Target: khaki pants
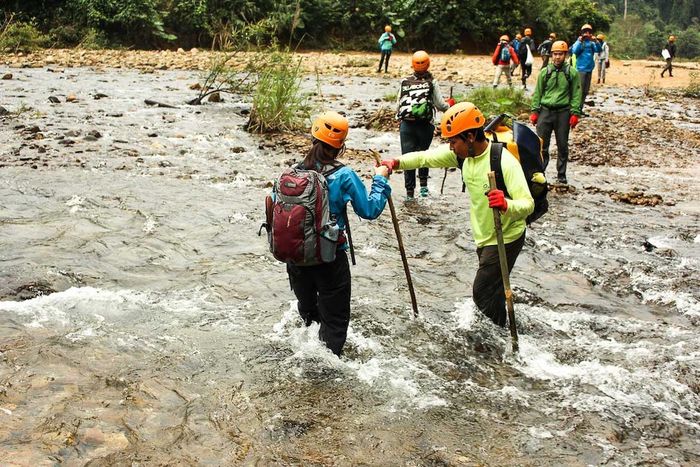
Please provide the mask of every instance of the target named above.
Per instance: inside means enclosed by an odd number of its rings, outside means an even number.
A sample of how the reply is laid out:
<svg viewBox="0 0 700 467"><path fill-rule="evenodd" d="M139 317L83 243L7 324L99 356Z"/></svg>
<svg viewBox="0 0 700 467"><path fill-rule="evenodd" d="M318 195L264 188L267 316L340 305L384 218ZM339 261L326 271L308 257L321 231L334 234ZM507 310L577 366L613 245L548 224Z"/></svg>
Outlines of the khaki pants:
<svg viewBox="0 0 700 467"><path fill-rule="evenodd" d="M510 65L497 65L495 68L495 75L493 83L493 87L498 86L500 79L501 75L504 74L506 75L508 86L512 86L510 67Z"/></svg>

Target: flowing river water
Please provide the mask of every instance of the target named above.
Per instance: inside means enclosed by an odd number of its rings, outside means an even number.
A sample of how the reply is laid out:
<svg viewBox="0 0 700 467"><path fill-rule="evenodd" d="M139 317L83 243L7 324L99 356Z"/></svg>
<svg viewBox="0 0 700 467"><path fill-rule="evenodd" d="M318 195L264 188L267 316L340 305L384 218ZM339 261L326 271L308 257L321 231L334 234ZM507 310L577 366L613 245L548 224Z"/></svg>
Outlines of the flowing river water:
<svg viewBox="0 0 700 467"><path fill-rule="evenodd" d="M442 171L432 170L431 197L405 206L402 175L393 175L394 195L419 304L420 318L412 319L407 288L388 210L375 222L351 219L358 261L353 268L352 320L345 355L338 359L317 342L316 328L302 328L283 266L272 258L257 231L262 219L263 198L282 166L301 155L280 144L284 137L259 137L244 132L246 107L227 95L224 103L187 107L197 76L190 72L159 72L23 69L2 84L1 104L15 113L0 122L0 465L502 465L690 465L700 463L700 204L698 148L687 148L688 159L672 159L660 149L638 157L664 163L653 166L596 166L570 162L569 179L577 191L550 194L550 212L531 229L513 274L521 351L513 355L508 332L485 321L471 303L471 284L477 264L468 218L468 198L460 192L459 172L450 172L441 196ZM336 78L322 82L323 99L331 109L346 109L352 124L359 124L361 113L382 106L382 97L395 91L395 83L381 78ZM634 91L609 90L610 99L601 99L593 118L627 113L656 104ZM398 134L352 128L347 146L356 150L379 148L389 155L399 153ZM635 188L664 196L656 207L622 204L599 189L625 191ZM686 129L698 132L698 101L682 103ZM650 135L620 129L620 137L637 143ZM178 105L175 109L145 106L147 98ZM370 162L351 161L364 176L370 174ZM577 143L594 152L601 143L593 138ZM656 111L659 117L680 111L671 104ZM671 146L684 147L684 141L668 134ZM73 92L77 102L62 102Z"/></svg>

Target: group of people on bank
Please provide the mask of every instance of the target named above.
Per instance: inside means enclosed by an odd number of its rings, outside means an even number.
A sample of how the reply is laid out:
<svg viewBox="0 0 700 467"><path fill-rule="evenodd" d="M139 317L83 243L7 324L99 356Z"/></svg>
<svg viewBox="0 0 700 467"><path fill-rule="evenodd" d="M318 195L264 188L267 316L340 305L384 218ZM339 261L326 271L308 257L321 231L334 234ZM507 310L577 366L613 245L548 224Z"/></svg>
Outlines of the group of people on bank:
<svg viewBox="0 0 700 467"><path fill-rule="evenodd" d="M347 118L337 112L325 112L315 118L311 128L312 144L302 162L288 170L294 171L320 173L316 186L324 189L326 198L312 198L316 205L305 210L326 209L316 217L326 218L340 232L334 236L335 253L329 257L313 256L322 249L316 242L325 235L327 224L316 231L305 226L285 203L295 196L309 194L310 186L294 182L276 183L267 206L268 239L284 234L284 228L301 226L301 240L287 243L293 248L304 250L311 240L311 260L285 261L291 287L298 300L298 311L305 324L319 323L319 337L333 353L340 355L345 343L350 319L351 277L347 252L351 245L347 208L349 202L356 215L364 219L375 219L381 214L391 194L389 178L393 171L403 169L407 200L412 200L415 195L417 169L421 197L428 196L428 168L460 168L463 182L469 193L471 227L479 263L473 284L473 300L479 310L499 326L506 326L506 301L501 274L493 214L494 209L500 211L508 271L512 270L525 242L527 217L534 211L535 204L522 168L515 156L502 146L499 161L505 189L489 189L488 173L492 171L492 144L485 132L486 116L471 102L456 103L452 97L444 98L437 81L430 72L430 56L424 51L416 51L412 57L412 74L401 80L397 100L396 118L400 121L401 156L381 161L376 168L369 192L356 172L337 161L344 154L349 125ZM593 38L591 25L585 24L572 48L552 34L539 47L543 62L532 97L530 121L543 141L543 161L548 165L551 134L554 133L557 145L557 178L560 183L566 183L569 131L578 125L596 59L599 67L599 81L605 82L605 73L600 70L609 59L604 37ZM513 63L523 67L523 86L531 71L532 64L523 63L520 58L523 48L533 52L532 31L528 28L515 45L503 36L493 56L497 69L497 81L503 73L510 79ZM395 37L388 25L379 41L382 52L378 71L387 70ZM442 137L448 141L430 150L436 123L436 111L444 112L439 122ZM274 213L287 211L282 227L275 231ZM576 59L574 65L568 58L569 54ZM302 218L309 214L300 209Z"/></svg>

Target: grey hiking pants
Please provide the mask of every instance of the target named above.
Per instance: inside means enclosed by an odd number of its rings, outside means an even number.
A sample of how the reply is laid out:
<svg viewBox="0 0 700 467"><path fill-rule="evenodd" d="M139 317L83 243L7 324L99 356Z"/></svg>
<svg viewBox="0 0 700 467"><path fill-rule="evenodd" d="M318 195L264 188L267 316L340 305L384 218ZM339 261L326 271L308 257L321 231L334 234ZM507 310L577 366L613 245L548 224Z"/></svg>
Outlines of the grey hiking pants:
<svg viewBox="0 0 700 467"><path fill-rule="evenodd" d="M583 107L585 103L586 98L589 92L592 78L592 72L583 72L579 71L578 73L580 78L582 94L581 103L581 108L578 110L583 111Z"/></svg>
<svg viewBox="0 0 700 467"><path fill-rule="evenodd" d="M550 148L551 133L554 132L557 146L557 175L559 179L566 179L566 173L568 158L568 140L570 128L569 121L571 113L568 107L560 109L549 109L542 106L539 116L536 128L536 132L543 141L543 154L545 169L548 165L550 157L549 146Z"/></svg>
<svg viewBox="0 0 700 467"><path fill-rule="evenodd" d="M473 285L473 299L478 309L500 327L505 327L507 320L505 296L501 272L497 245L483 247L477 248L477 255L479 259L479 265ZM505 245L508 268L510 273L524 244L525 238L525 231L518 239Z"/></svg>

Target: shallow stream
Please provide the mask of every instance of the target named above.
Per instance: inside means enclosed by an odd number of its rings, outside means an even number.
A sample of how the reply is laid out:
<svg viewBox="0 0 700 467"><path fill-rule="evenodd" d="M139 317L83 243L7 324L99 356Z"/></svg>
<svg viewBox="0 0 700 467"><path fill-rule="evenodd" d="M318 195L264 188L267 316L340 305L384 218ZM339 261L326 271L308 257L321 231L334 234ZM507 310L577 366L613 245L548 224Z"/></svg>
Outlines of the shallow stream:
<svg viewBox="0 0 700 467"><path fill-rule="evenodd" d="M2 84L1 104L15 114L0 121L0 463L14 465L210 464L377 465L627 465L631 464L690 465L700 463L700 191L698 166L680 162L659 168L588 166L570 162L569 179L576 191L551 194L550 212L531 229L513 274L521 351L512 355L508 333L483 320L471 302L471 284L477 263L468 220L468 199L461 193L458 172L449 172L441 195L442 171L431 171L430 197L405 205L402 175L391 177L421 314L414 320L388 209L376 222L351 219L358 263L353 269L352 323L345 354L340 360L319 344L314 327L302 328L283 266L272 258L257 231L262 219L263 198L280 167L301 154L285 153L279 138L251 136L242 129L247 108L226 95L224 103L187 107L197 75L190 72L159 72L23 69ZM396 83L382 78L337 78L320 86L329 109L346 109L353 124L381 105ZM377 148L389 155L399 153L398 134L352 129L347 146L357 149ZM585 187L627 191L633 188L662 195L666 203L651 207L623 204ZM628 112L628 105L654 105L634 92L615 90L595 108L598 114ZM176 109L145 106L144 98L177 105ZM698 102L688 102L686 114L697 120ZM372 168L355 160L351 164L364 175ZM678 109L659 106L658 115Z"/></svg>

